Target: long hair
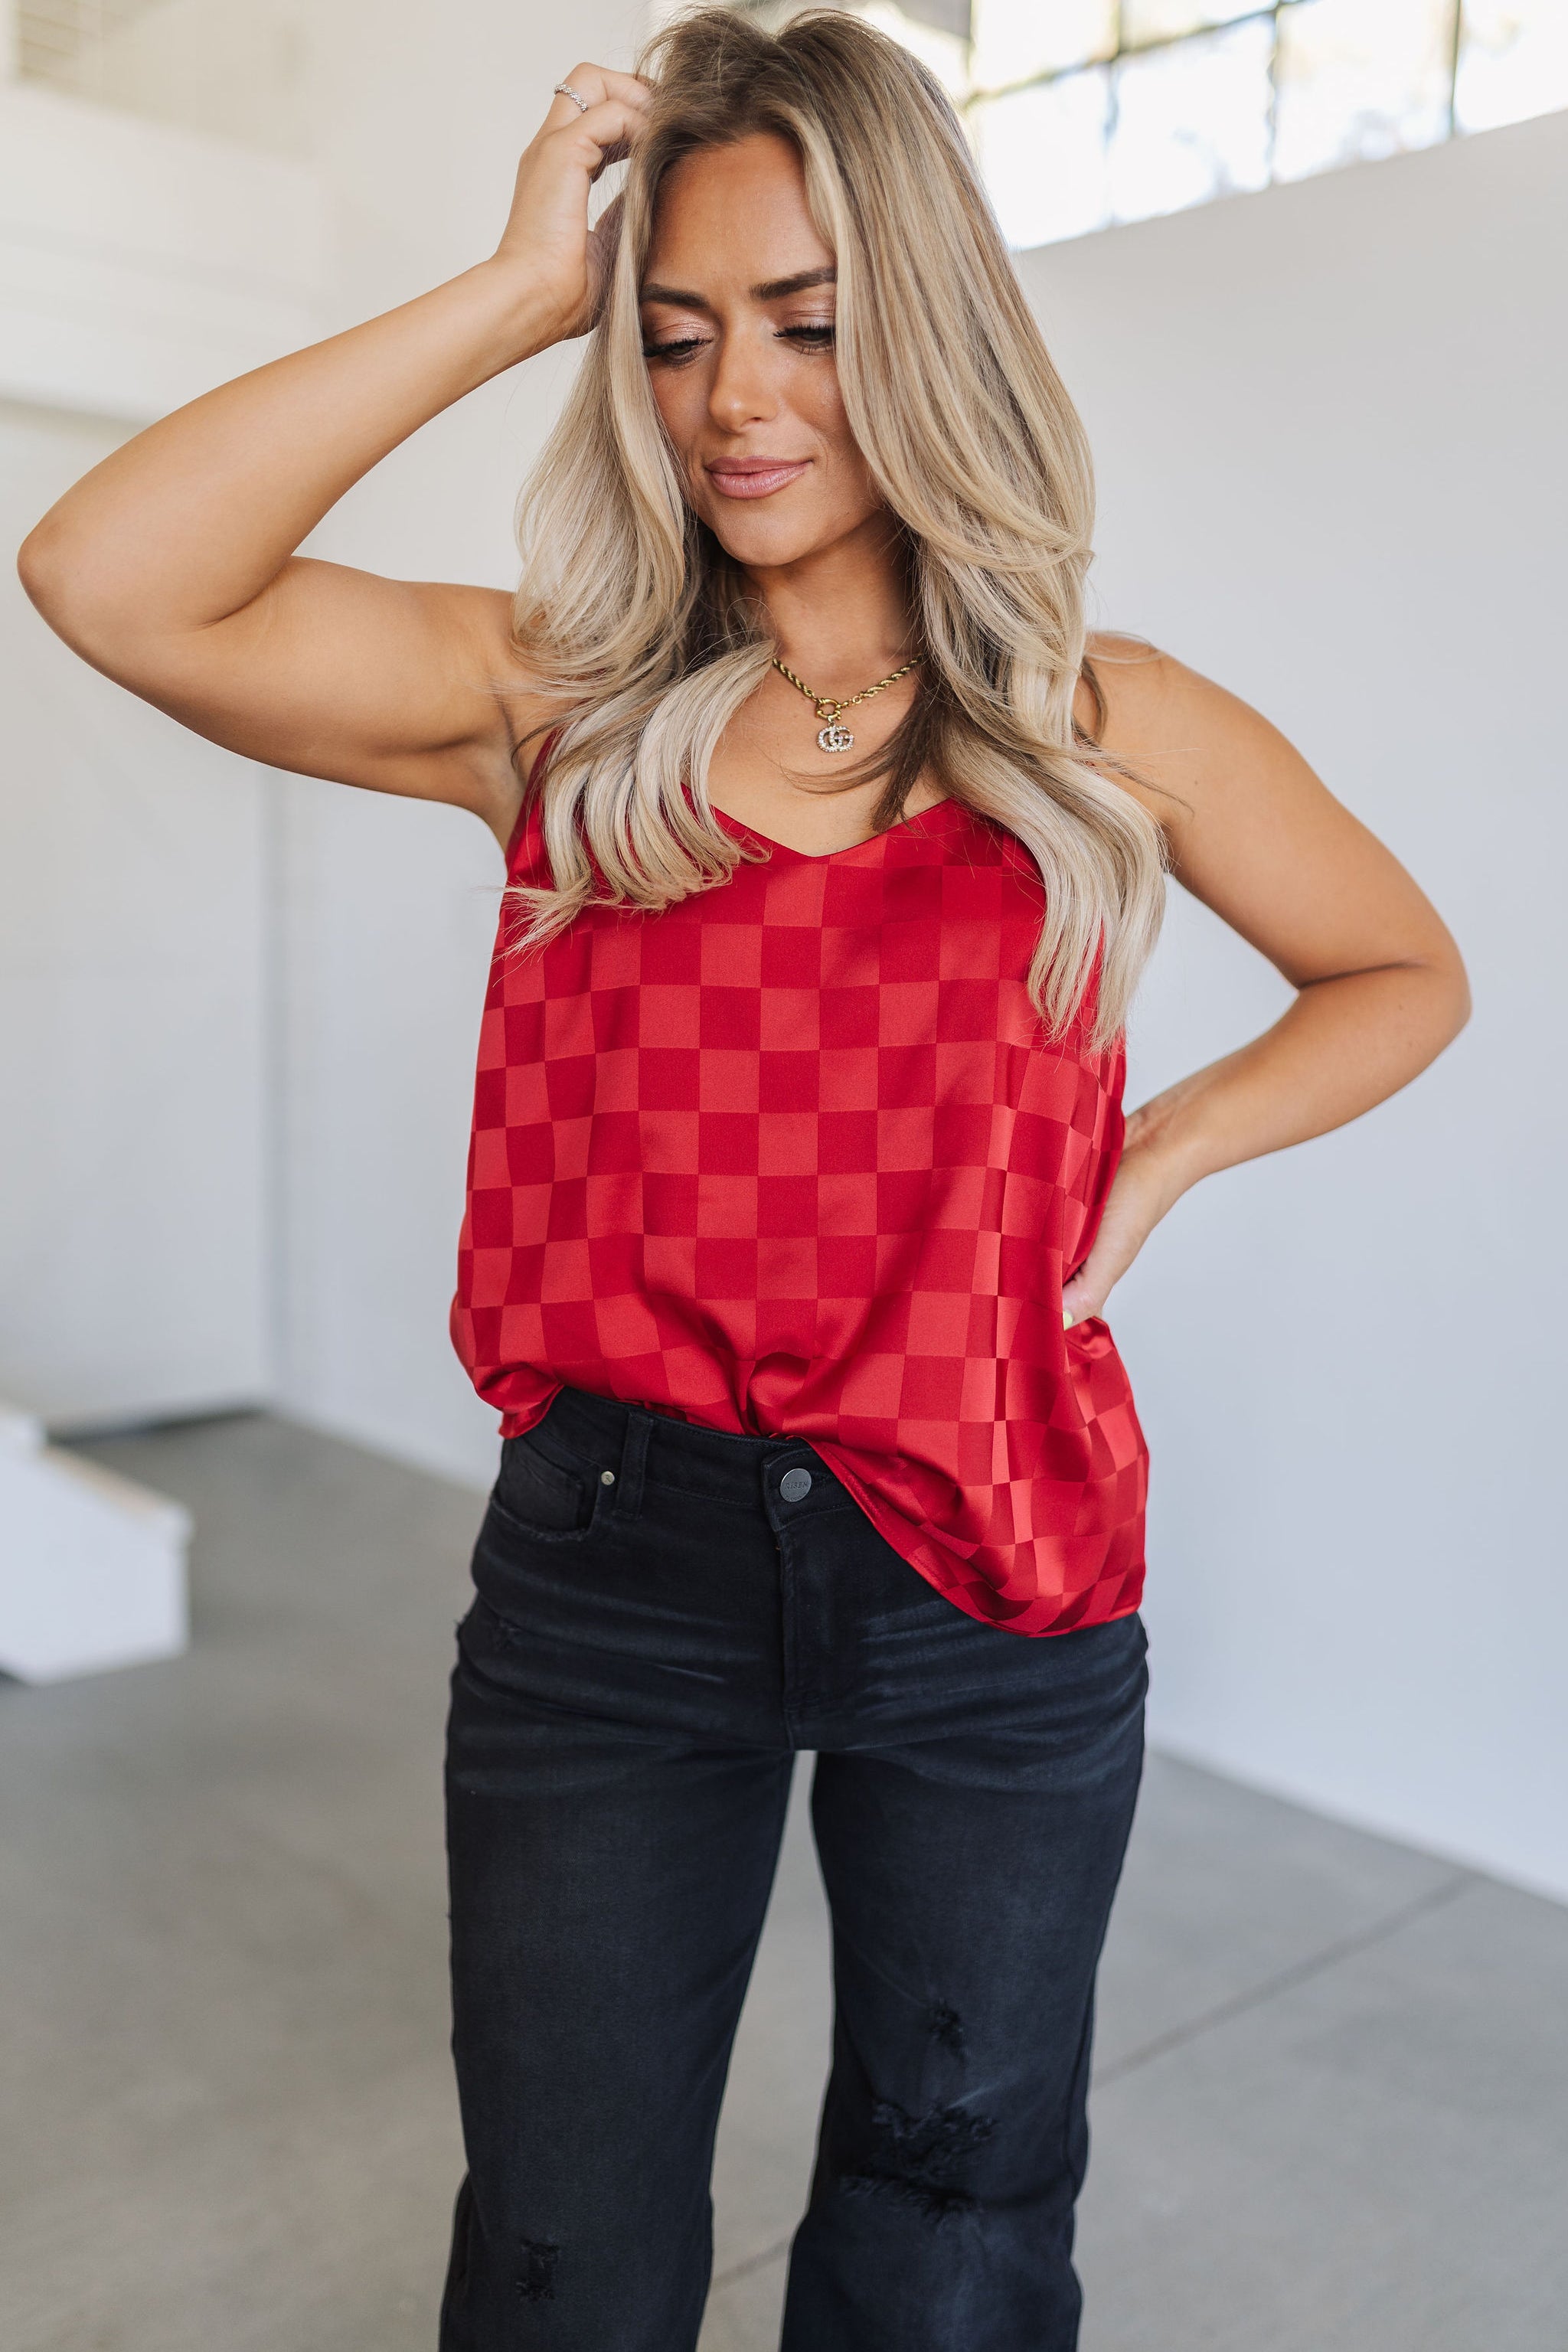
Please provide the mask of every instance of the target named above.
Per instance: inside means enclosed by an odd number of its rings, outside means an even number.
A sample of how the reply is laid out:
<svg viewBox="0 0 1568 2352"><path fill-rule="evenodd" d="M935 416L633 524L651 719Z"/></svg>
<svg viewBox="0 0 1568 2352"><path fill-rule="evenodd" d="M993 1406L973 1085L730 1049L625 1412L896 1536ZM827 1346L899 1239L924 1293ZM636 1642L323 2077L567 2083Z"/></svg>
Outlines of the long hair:
<svg viewBox="0 0 1568 2352"><path fill-rule="evenodd" d="M1024 297L953 110L932 76L901 47L853 16L828 8L796 16L775 36L726 8L707 6L664 29L637 63L655 93L629 164L605 303L573 392L519 503L522 570L513 624L528 667L565 710L537 782L552 889L514 887L521 943L543 942L595 901L657 910L725 879L748 853L717 824L706 793L709 760L728 721L761 682L774 651L761 599L689 506L647 379L638 298L662 178L680 157L762 131L782 136L799 154L813 221L837 257L837 364L849 426L899 532L921 666L915 701L879 756L855 773L885 778L878 821L894 823L921 774L1019 839L1040 869L1045 909L1028 986L1049 1031L1066 1028L1094 982L1092 1036L1101 1044L1117 1034L1163 909L1161 830L1073 720L1074 692L1085 662L1084 580L1091 558L1092 476L1084 434Z"/></svg>

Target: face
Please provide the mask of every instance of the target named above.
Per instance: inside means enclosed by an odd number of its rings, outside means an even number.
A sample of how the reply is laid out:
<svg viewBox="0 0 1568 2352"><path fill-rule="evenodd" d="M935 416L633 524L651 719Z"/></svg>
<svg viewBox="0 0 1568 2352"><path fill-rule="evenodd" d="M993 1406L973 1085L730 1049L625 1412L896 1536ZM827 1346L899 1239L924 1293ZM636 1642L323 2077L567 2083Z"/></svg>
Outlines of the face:
<svg viewBox="0 0 1568 2352"><path fill-rule="evenodd" d="M748 568L763 570L800 562L880 522L883 510L845 417L834 352L834 257L810 218L798 156L783 139L758 133L729 146L684 157L664 178L643 284L642 320L651 387L694 509L731 554Z"/></svg>

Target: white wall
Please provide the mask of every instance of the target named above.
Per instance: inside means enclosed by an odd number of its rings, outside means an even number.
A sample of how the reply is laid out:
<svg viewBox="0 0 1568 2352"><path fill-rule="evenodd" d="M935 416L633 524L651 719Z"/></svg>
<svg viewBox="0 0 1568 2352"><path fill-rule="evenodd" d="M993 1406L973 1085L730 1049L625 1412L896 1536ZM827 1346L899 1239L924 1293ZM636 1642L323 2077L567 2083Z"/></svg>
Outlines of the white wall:
<svg viewBox="0 0 1568 2352"><path fill-rule="evenodd" d="M287 1297L282 1400L292 1412L437 1469L479 1481L494 1475L496 1417L475 1398L447 1343L478 1024L502 875L489 833L464 814L300 782L287 787ZM457 39L449 20L418 0L397 6L339 0L311 16L306 95L315 154L337 208L339 272L332 300L342 323L416 294L491 251L504 221L517 157L549 103L551 86L584 55L629 64L642 15L637 5L597 0L564 19L542 7L470 0ZM575 360L564 352L535 361L431 425L359 488L317 535L321 551L395 573L512 583L512 500Z"/></svg>
<svg viewBox="0 0 1568 2352"><path fill-rule="evenodd" d="M8 564L0 572L0 1093L7 1110L0 1200L0 1391L62 1426L142 1418L253 1400L266 1391L264 1004L264 809L258 772L202 742L84 667L43 626ZM124 436L124 425L0 403L0 543L14 547L45 508Z"/></svg>
<svg viewBox="0 0 1568 2352"><path fill-rule="evenodd" d="M307 155L311 142L307 104L310 0L156 0L156 5L140 5L123 23L108 25L85 60L95 94L149 121L194 126L204 131L279 152Z"/></svg>
<svg viewBox="0 0 1568 2352"><path fill-rule="evenodd" d="M1153 638L1261 706L1410 866L1454 927L1472 969L1477 1013L1462 1040L1409 1093L1342 1134L1212 1181L1180 1206L1112 1303L1154 1455L1149 1617L1158 1738L1237 1775L1568 1896L1568 1591L1561 1501L1563 1298L1563 890L1568 847L1563 713L1565 321L1560 240L1568 189L1568 116L1558 115L1394 163L1365 167L1030 255L1024 275L1098 452L1103 615ZM1133 1099L1263 1025L1286 994L1272 972L1179 893L1135 1021Z"/></svg>
<svg viewBox="0 0 1568 2352"><path fill-rule="evenodd" d="M323 236L319 188L307 166L188 129L158 124L38 86L0 84L0 396L142 423L311 337Z"/></svg>
<svg viewBox="0 0 1568 2352"><path fill-rule="evenodd" d="M258 1400L268 1388L267 987L268 800L260 772L206 745L83 667L29 609L8 561L0 575L0 1096L10 1113L0 1186L0 1385L62 1427L150 1417ZM322 232L315 185L305 167L36 88L0 86L0 543L13 549L48 504L139 423L310 336Z"/></svg>

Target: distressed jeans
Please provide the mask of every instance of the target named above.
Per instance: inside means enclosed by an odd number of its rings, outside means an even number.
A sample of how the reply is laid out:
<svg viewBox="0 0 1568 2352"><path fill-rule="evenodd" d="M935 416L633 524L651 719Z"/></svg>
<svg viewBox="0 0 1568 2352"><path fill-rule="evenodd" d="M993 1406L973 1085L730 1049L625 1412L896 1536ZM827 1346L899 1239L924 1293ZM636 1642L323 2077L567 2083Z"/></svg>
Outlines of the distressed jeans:
<svg viewBox="0 0 1568 2352"><path fill-rule="evenodd" d="M440 2352L693 2352L710 2281L713 2138L730 2053L773 1875L795 1750L816 1750L811 1816L832 1917L836 2021L814 2180L789 2259L784 2352L1072 2352L1081 2300L1071 2260L1073 2209L1087 2161L1086 2101L1095 1972L1129 1831L1142 1762L1145 1636L1138 1618L1031 1639L973 1621L933 1590L886 1542L805 1443L724 1435L565 1390L535 1432L510 1442L474 1557L477 1598L459 1630L447 1766L455 2042L467 2159L441 2318Z"/></svg>

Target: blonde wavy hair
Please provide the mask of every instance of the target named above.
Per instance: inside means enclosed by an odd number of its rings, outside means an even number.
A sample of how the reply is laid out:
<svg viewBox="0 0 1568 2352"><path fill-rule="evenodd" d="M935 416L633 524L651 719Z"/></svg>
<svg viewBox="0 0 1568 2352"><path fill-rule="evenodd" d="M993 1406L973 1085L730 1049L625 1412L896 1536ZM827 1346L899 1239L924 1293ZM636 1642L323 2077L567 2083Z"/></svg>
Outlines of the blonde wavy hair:
<svg viewBox="0 0 1568 2352"><path fill-rule="evenodd" d="M953 110L931 75L900 46L848 13L812 9L773 33L712 5L666 26L637 62L656 94L628 167L605 302L572 394L519 503L522 572L513 618L520 653L565 713L534 776L553 888L513 887L521 945L542 943L594 902L658 910L726 879L748 854L716 821L706 793L709 760L729 719L759 685L775 649L760 596L690 508L647 381L638 299L662 179L679 158L762 131L781 136L799 153L811 215L837 260L837 360L848 424L899 531L916 640L924 655L916 700L889 742L847 780L885 779L876 823L894 824L921 774L1023 843L1041 871L1046 906L1028 985L1049 1032L1065 1029L1095 983L1092 1035L1101 1045L1117 1035L1163 910L1162 832L1073 718L1075 687L1085 669L1084 579L1091 559L1092 475L1083 431L1024 297Z"/></svg>

